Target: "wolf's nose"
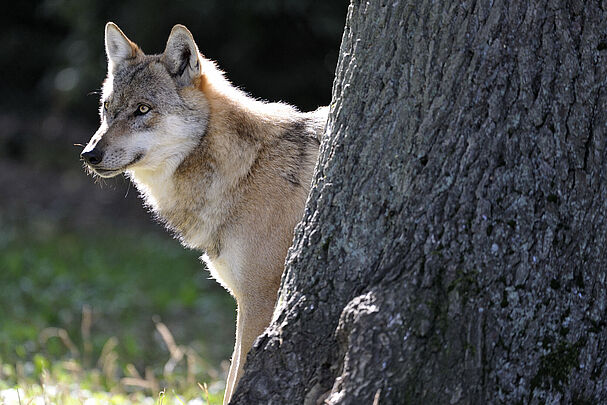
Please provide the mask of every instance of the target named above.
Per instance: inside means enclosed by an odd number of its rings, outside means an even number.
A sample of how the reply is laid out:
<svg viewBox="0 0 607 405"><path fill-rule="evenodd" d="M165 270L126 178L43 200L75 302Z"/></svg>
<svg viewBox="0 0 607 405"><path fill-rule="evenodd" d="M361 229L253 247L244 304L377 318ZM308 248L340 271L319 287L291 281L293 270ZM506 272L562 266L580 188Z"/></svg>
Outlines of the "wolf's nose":
<svg viewBox="0 0 607 405"><path fill-rule="evenodd" d="M103 156L103 153L99 150L95 148L94 149L82 153L81 156L87 163L91 165L95 165L99 164L102 160Z"/></svg>

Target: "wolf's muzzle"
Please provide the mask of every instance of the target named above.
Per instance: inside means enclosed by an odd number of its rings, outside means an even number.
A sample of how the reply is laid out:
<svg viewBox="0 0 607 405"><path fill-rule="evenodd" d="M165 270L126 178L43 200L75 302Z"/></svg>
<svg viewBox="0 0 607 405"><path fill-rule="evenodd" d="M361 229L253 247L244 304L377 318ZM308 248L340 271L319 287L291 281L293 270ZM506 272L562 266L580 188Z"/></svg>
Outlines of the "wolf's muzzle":
<svg viewBox="0 0 607 405"><path fill-rule="evenodd" d="M82 159L87 163L92 166L98 165L102 160L103 156L103 152L96 148L91 149L93 150L83 152L81 155Z"/></svg>

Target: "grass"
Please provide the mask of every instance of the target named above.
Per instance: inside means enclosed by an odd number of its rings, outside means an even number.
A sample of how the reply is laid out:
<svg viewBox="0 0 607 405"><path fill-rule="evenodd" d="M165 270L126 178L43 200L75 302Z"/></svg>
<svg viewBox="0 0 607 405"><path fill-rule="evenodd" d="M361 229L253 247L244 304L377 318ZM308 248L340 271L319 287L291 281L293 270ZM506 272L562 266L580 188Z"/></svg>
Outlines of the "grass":
<svg viewBox="0 0 607 405"><path fill-rule="evenodd" d="M67 229L51 222L40 221L19 225L0 220L0 365L0 404L94 403L127 404L133 403L190 404L221 403L226 361L233 341L234 307L233 299L210 279L195 252L187 251L165 234L119 229L97 230L93 233Z"/></svg>

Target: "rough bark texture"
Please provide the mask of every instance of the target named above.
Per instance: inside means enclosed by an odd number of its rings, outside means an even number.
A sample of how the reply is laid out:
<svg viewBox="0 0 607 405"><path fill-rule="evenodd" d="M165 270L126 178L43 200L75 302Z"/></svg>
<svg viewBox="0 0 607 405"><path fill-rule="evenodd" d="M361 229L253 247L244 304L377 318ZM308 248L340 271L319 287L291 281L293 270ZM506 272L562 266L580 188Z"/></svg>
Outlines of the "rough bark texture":
<svg viewBox="0 0 607 405"><path fill-rule="evenodd" d="M605 156L607 117L607 3L596 1L355 1L349 9L334 86L332 110L307 208L288 257L275 321L256 343L232 404L314 404L320 399L330 404L410 403L414 404L559 403L607 403L607 261L605 242L607 231L607 160Z"/></svg>

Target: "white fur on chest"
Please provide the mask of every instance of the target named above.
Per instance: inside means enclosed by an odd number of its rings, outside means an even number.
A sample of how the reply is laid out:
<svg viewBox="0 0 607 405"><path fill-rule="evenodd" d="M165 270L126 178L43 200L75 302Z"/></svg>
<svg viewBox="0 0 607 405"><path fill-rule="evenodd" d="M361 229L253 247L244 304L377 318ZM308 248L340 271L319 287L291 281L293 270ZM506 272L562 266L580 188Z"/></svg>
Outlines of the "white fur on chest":
<svg viewBox="0 0 607 405"><path fill-rule="evenodd" d="M242 266L239 253L230 249L225 249L218 258L211 259L208 255L204 254L202 258L210 272L212 277L216 280L234 296L237 297L241 294L241 264Z"/></svg>
<svg viewBox="0 0 607 405"><path fill-rule="evenodd" d="M189 229L174 228L179 234L181 242L188 248L205 251L207 247L216 239L216 233L221 224L221 220L225 214L225 201L221 200L219 190L224 185L217 183L211 185L207 195L219 197L206 200L206 204L193 213ZM169 226L174 226L170 222L170 218L165 218L162 213L171 210L179 210L183 201L177 193L172 174L140 170L130 171L130 177L144 198L147 205L158 215L167 221ZM226 239L222 244L221 256L212 259L205 253L202 257L212 276L233 295L239 294L240 289L240 270L241 262L238 244Z"/></svg>
<svg viewBox="0 0 607 405"><path fill-rule="evenodd" d="M146 205L150 207L154 213L167 222L168 226L177 232L182 242L186 247L205 251L215 238L215 233L219 225L218 216L218 204L211 200L206 204L193 211L189 208L188 202L178 192L173 181L173 176L160 173L146 173L142 171L134 171L130 176L145 200ZM191 212L192 218L188 218L188 228L182 228L171 222L171 216L165 214L172 211L177 212L181 210Z"/></svg>
<svg viewBox="0 0 607 405"><path fill-rule="evenodd" d="M176 201L175 196L175 188L172 179L172 173L168 173L158 170L159 171L142 169L140 170L132 170L128 172L131 179L141 194L144 199L146 206L150 207L154 213L159 214L162 209L171 209L174 205Z"/></svg>

